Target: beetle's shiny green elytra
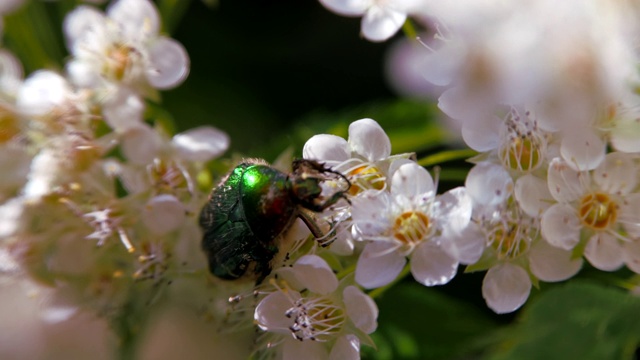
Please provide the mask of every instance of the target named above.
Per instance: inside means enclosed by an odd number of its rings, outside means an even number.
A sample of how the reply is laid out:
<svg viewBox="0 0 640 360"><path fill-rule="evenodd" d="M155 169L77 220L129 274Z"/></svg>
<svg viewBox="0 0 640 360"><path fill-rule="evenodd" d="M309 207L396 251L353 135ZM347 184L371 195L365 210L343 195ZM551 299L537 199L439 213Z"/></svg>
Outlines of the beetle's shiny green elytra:
<svg viewBox="0 0 640 360"><path fill-rule="evenodd" d="M345 198L345 191L339 191L326 199L321 197L322 189L320 185L326 178L326 174L340 174L326 168L322 164L308 160L300 160L294 161L292 173L288 175L259 160L250 160L237 165L211 193L208 201L200 215L200 225L203 230L202 247L207 257L211 273L219 278L231 280L241 278L248 272L259 281L268 275L272 267L272 260L279 250L275 240L285 232L297 217L301 217L315 236L322 236L308 217L304 217L300 207L315 211L320 211L334 204L341 198Z"/></svg>

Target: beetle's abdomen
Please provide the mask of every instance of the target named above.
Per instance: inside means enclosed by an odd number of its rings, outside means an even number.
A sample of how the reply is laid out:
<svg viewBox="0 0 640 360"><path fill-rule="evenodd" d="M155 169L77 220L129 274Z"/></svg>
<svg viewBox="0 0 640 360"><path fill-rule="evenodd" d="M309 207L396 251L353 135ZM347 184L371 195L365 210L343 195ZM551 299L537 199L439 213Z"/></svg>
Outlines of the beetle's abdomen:
<svg viewBox="0 0 640 360"><path fill-rule="evenodd" d="M224 279L235 279L240 277L245 273L248 266L253 259L253 248L256 240L246 221L243 208L238 189L244 170L251 164L242 164L235 168L221 184L213 189L208 201L200 215L200 225L204 232L202 243L202 247L208 259L210 271L215 275Z"/></svg>
<svg viewBox="0 0 640 360"><path fill-rule="evenodd" d="M254 165L245 169L240 186L240 192L247 222L256 237L267 247L273 246L273 240L284 231L295 217L296 207L290 196L287 175L273 168L263 165Z"/></svg>

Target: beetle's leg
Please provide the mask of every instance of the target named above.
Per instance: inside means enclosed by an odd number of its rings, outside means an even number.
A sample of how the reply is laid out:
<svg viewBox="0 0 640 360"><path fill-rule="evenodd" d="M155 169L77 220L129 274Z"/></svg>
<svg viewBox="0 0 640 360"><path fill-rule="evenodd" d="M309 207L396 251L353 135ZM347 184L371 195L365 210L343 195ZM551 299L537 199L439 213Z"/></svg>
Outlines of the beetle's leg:
<svg viewBox="0 0 640 360"><path fill-rule="evenodd" d="M305 224L309 229L315 238L320 238L324 236L324 232L317 223L312 215L307 212L304 208L298 210L298 216Z"/></svg>
<svg viewBox="0 0 640 360"><path fill-rule="evenodd" d="M313 216L314 215L309 214L304 208L298 212L298 216L305 224L309 229L316 240L320 246L325 247L331 244L335 239L335 228L334 224L330 224L330 229L325 233L320 227Z"/></svg>

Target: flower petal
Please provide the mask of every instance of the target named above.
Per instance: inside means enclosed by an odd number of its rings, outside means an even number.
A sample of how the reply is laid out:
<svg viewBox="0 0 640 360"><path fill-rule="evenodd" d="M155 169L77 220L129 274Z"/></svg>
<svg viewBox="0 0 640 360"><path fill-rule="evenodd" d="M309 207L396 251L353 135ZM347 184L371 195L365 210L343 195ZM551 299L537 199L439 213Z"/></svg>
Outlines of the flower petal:
<svg viewBox="0 0 640 360"><path fill-rule="evenodd" d="M461 132L464 142L471 148L479 152L489 151L497 148L500 141L499 137L500 129L503 120L493 115L480 117L471 121L464 121Z"/></svg>
<svg viewBox="0 0 640 360"><path fill-rule="evenodd" d="M372 190L368 190L360 194L359 196L352 199L352 205L351 214L354 225L358 232L365 238L382 234L388 231L392 226L387 214L390 206L390 194L387 192L381 192Z"/></svg>
<svg viewBox="0 0 640 360"><path fill-rule="evenodd" d="M464 230L470 222L473 209L473 203L472 199L468 194L465 187L457 187L446 192L438 197L437 206L437 213L436 217L440 220L440 226L446 229L445 231L460 232Z"/></svg>
<svg viewBox="0 0 640 360"><path fill-rule="evenodd" d="M192 161L208 161L223 154L229 146L229 138L227 134L211 126L201 126L178 134L173 137L172 143L179 153L182 158Z"/></svg>
<svg viewBox="0 0 640 360"><path fill-rule="evenodd" d="M118 23L121 30L129 37L141 39L158 33L160 26L160 19L158 11L153 3L148 0L119 0L110 4L107 10L108 17Z"/></svg>
<svg viewBox="0 0 640 360"><path fill-rule="evenodd" d="M391 152L391 146L390 139L379 124L372 119L366 118L351 123L349 127L349 138L348 142L352 151L372 162L384 159L390 156Z"/></svg>
<svg viewBox="0 0 640 360"><path fill-rule="evenodd" d="M100 87L104 83L104 79L100 75L89 62L73 59L65 65L65 70L70 81L75 85L82 88L93 88Z"/></svg>
<svg viewBox="0 0 640 360"><path fill-rule="evenodd" d="M268 331L289 334L290 332L289 328L292 324L292 319L286 316L287 311L292 307L291 298L296 300L300 298L300 294L295 291L288 291L287 295L280 291L276 291L266 296L256 307L254 314L254 318L258 326L262 329Z"/></svg>
<svg viewBox="0 0 640 360"><path fill-rule="evenodd" d="M147 202L141 215L143 223L145 224L151 233L159 235L165 234L178 228L183 223L186 218L186 210L183 204L176 198L173 195L163 194L154 197Z"/></svg>
<svg viewBox="0 0 640 360"><path fill-rule="evenodd" d="M564 160L556 157L549 164L547 179L548 187L551 194L557 201L564 202L571 202L581 197L589 185L590 179L587 172L579 172L574 169Z"/></svg>
<svg viewBox="0 0 640 360"><path fill-rule="evenodd" d="M560 204L554 204L544 213L541 219L541 230L542 236L552 245L567 250L571 250L579 241L581 226L580 221L576 215L574 209L568 205Z"/></svg>
<svg viewBox="0 0 640 360"><path fill-rule="evenodd" d="M356 282L366 288L370 289L380 287L388 284L395 280L402 270L406 263L406 258L401 254L390 249L396 245L383 242L376 242L374 241L366 245L358 260L355 273L355 278Z"/></svg>
<svg viewBox="0 0 640 360"><path fill-rule="evenodd" d="M348 316L357 328L368 334L372 333L376 330L377 326L378 309L375 301L355 286L347 286L343 292L343 298Z"/></svg>
<svg viewBox="0 0 640 360"><path fill-rule="evenodd" d="M622 245L623 249L622 255L625 263L628 268L633 271L637 274L640 274L640 240L635 239L637 240L624 242Z"/></svg>
<svg viewBox="0 0 640 360"><path fill-rule="evenodd" d="M432 178L426 169L413 162L409 162L400 166L392 175L391 184L391 193L397 195L401 194L409 198L421 197L429 193L432 197L435 192L435 186Z"/></svg>
<svg viewBox="0 0 640 360"><path fill-rule="evenodd" d="M403 25L407 17L406 13L398 11L387 6L380 6L374 5L365 13L363 19L362 18L361 30L365 38L371 41L378 42L385 41L395 34Z"/></svg>
<svg viewBox="0 0 640 360"><path fill-rule="evenodd" d="M328 9L338 14L345 16L359 16L363 15L366 10L372 5L372 0L320 0L320 3Z"/></svg>
<svg viewBox="0 0 640 360"><path fill-rule="evenodd" d="M488 306L494 311L499 314L513 312L522 306L527 299L529 295L531 287L531 281L526 271L520 267L509 263L505 263L490 268L483 281L482 288L483 296Z"/></svg>
<svg viewBox="0 0 640 360"><path fill-rule="evenodd" d="M124 88L119 88L118 91L105 101L103 112L105 122L113 129L117 132L122 132L132 128L140 126L145 105L141 98L136 94L131 91Z"/></svg>
<svg viewBox="0 0 640 360"><path fill-rule="evenodd" d="M415 280L426 286L442 285L447 283L456 275L459 262L438 246L429 242L418 245L415 249L411 258L411 271Z"/></svg>
<svg viewBox="0 0 640 360"><path fill-rule="evenodd" d="M80 39L89 31L103 31L106 24L105 17L103 14L94 8L89 6L82 5L77 7L71 12L66 15L63 25L63 29L67 44L67 48L73 53L76 40Z"/></svg>
<svg viewBox="0 0 640 360"><path fill-rule="evenodd" d="M60 75L51 71L45 70L41 70L32 74L24 83L20 89L16 101L18 107L21 112L28 115L46 115L52 111L55 107L60 106L67 100L67 97L72 91L66 80Z"/></svg>
<svg viewBox="0 0 640 360"><path fill-rule="evenodd" d="M189 57L183 46L178 42L172 39L164 37L160 37L154 41L147 49L148 53L148 59L150 63L146 70L146 75L149 82L152 86L158 89L170 89L182 83L189 73Z"/></svg>
<svg viewBox="0 0 640 360"><path fill-rule="evenodd" d="M514 195L523 211L528 215L535 218L539 217L553 203L553 198L550 193L547 183L545 180L531 174L528 174L518 178L515 184Z"/></svg>
<svg viewBox="0 0 640 360"><path fill-rule="evenodd" d="M613 271L619 269L624 264L623 249L616 238L609 234L603 233L593 235L584 250L584 257L595 267L604 271Z"/></svg>
<svg viewBox="0 0 640 360"><path fill-rule="evenodd" d="M485 247L486 236L480 227L475 223L468 223L470 224L461 231L453 231L449 229L445 229L442 234L441 239L442 239L441 246L449 255L461 263L466 265L475 263L480 259Z"/></svg>
<svg viewBox="0 0 640 360"><path fill-rule="evenodd" d="M331 293L337 289L338 285L338 281L334 273L325 260L316 255L305 255L298 259L293 266L293 270L298 281L311 291L322 295Z"/></svg>
<svg viewBox="0 0 640 360"><path fill-rule="evenodd" d="M128 129L121 135L121 150L123 154L131 163L139 165L145 165L151 163L157 155L161 145L161 140L156 132L149 126L142 122L139 126Z"/></svg>
<svg viewBox="0 0 640 360"><path fill-rule="evenodd" d="M617 152L607 154L603 163L594 170L593 175L593 179L600 189L612 194L627 194L634 190L637 184L637 169L631 156L628 154Z"/></svg>
<svg viewBox="0 0 640 360"><path fill-rule="evenodd" d="M299 341L290 337L284 340L282 358L284 360L297 360L301 359L310 360L325 360L329 357L328 352L324 343L316 341Z"/></svg>
<svg viewBox="0 0 640 360"><path fill-rule="evenodd" d="M616 150L629 153L635 153L640 152L640 141L637 140L640 138L640 124L634 116L629 118L616 120L616 121L611 129L610 136L610 143Z"/></svg>
<svg viewBox="0 0 640 360"><path fill-rule="evenodd" d="M349 334L338 338L331 351L329 355L329 360L360 360L360 341L355 335Z"/></svg>
<svg viewBox="0 0 640 360"><path fill-rule="evenodd" d="M570 167L577 171L585 171L594 169L604 160L606 149L606 144L598 135L591 131L583 130L572 132L569 136L565 135L562 139L560 150L562 156Z"/></svg>
<svg viewBox="0 0 640 360"><path fill-rule="evenodd" d="M581 268L583 262L582 258L572 259L572 252L549 245L546 241L538 241L531 249L529 256L529 265L531 271L538 279L549 282L555 282L565 280L577 274Z"/></svg>
<svg viewBox="0 0 640 360"><path fill-rule="evenodd" d="M15 97L23 83L22 81L24 72L23 70L22 63L10 52L4 49L0 49L0 90L4 93L13 97ZM1 28L0 33L1 35Z"/></svg>
<svg viewBox="0 0 640 360"><path fill-rule="evenodd" d="M341 162L347 160L351 157L349 146L346 140L338 136L326 134L322 134L318 135L315 135L306 142L303 148L303 158L322 161L330 161Z"/></svg>
<svg viewBox="0 0 640 360"><path fill-rule="evenodd" d="M486 162L479 163L470 170L465 181L465 186L469 194L478 205L491 206L504 203L511 194L513 187L513 182L508 172L500 166Z"/></svg>
<svg viewBox="0 0 640 360"><path fill-rule="evenodd" d="M623 225L625 230L626 230L632 238L640 238L640 193L633 193L625 196L619 205L618 219L618 223Z"/></svg>

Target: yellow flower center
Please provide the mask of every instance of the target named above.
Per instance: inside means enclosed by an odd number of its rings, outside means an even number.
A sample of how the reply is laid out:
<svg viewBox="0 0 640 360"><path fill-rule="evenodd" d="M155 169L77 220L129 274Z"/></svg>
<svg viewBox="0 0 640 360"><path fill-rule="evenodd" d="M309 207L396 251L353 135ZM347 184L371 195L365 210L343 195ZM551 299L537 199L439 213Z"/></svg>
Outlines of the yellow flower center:
<svg viewBox="0 0 640 360"><path fill-rule="evenodd" d="M542 146L534 137L524 136L517 136L510 140L508 144L502 147L500 154L500 158L504 165L511 169L519 171L529 171L535 169L540 165L542 156Z"/></svg>
<svg viewBox="0 0 640 360"><path fill-rule="evenodd" d="M349 180L351 181L351 186L349 190L350 195L354 196L363 191L369 189L382 190L385 186L385 178L377 167L370 165L363 165L356 168L348 173Z"/></svg>
<svg viewBox="0 0 640 360"><path fill-rule="evenodd" d="M527 230L522 228L519 224L511 224L507 223L502 225L495 229L492 235L493 240L492 247L496 250L498 259L513 259L527 251L529 247Z"/></svg>
<svg viewBox="0 0 640 360"><path fill-rule="evenodd" d="M395 218L393 230L395 238L406 245L412 246L423 240L429 232L430 226L430 220L428 216L421 212L413 211L407 211Z"/></svg>
<svg viewBox="0 0 640 360"><path fill-rule="evenodd" d="M180 192L189 191L189 186L188 181L185 177L182 170L174 162L156 158L153 164L148 167L148 173L153 184L154 189L161 194L175 194Z"/></svg>
<svg viewBox="0 0 640 360"><path fill-rule="evenodd" d="M106 76L119 81L123 80L123 79L132 65L133 62L132 55L135 51L133 47L122 44L115 44L107 53L107 61L104 66L104 72Z"/></svg>
<svg viewBox="0 0 640 360"><path fill-rule="evenodd" d="M608 194L602 193L594 193L586 195L582 199L578 210L581 221L584 225L595 230L603 230L608 228L616 222L618 205L609 196Z"/></svg>

